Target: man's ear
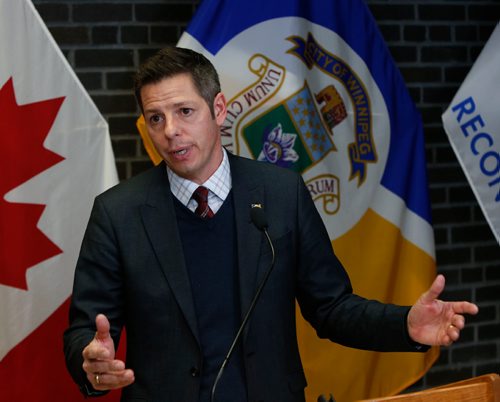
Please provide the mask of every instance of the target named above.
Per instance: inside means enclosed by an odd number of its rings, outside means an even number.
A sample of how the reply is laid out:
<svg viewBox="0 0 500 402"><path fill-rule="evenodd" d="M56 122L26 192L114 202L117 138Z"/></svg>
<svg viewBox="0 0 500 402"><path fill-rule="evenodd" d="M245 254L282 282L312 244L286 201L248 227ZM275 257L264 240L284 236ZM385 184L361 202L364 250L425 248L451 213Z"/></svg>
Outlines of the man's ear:
<svg viewBox="0 0 500 402"><path fill-rule="evenodd" d="M215 118L217 125L221 126L225 120L227 113L227 106L225 97L223 93L219 92L214 99L213 107L214 111Z"/></svg>

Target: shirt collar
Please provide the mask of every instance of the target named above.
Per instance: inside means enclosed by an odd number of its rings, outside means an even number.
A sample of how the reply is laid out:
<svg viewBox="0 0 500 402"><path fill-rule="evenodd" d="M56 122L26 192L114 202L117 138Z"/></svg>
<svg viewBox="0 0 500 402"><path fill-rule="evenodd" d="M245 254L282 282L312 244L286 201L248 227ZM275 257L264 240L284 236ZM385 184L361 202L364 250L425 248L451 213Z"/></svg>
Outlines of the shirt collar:
<svg viewBox="0 0 500 402"><path fill-rule="evenodd" d="M231 190L232 184L230 170L230 166L226 150L223 148L223 160L211 177L201 185L206 187L216 196L222 201L224 201ZM167 172L170 184L170 188L172 193L183 205L187 206L193 193L200 185L194 182L184 178L178 175L170 169L167 164Z"/></svg>

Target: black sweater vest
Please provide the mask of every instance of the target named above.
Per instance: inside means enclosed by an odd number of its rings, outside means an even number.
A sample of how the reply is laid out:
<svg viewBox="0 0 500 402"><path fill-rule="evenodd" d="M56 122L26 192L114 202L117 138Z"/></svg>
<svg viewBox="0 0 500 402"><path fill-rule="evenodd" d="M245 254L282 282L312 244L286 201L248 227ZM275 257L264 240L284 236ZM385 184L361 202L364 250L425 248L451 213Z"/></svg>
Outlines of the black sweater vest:
<svg viewBox="0 0 500 402"><path fill-rule="evenodd" d="M237 261L237 247L232 192L230 192L225 202L212 219L205 219L197 216L175 199L176 214L187 268L190 280L196 314L203 357L203 366L201 370L201 379L200 402L210 402L210 393L216 375L233 340L241 321ZM247 397L241 348L238 347L231 358L217 387L216 402L246 401Z"/></svg>

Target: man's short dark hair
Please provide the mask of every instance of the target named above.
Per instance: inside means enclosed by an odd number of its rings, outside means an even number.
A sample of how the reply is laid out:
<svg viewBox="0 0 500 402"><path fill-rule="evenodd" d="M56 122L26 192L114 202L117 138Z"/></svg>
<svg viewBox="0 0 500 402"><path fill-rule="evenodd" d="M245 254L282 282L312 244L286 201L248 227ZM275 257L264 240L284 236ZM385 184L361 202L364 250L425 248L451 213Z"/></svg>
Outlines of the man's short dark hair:
<svg viewBox="0 0 500 402"><path fill-rule="evenodd" d="M190 74L198 94L207 102L213 118L214 114L213 103L216 95L221 91L219 78L217 72L211 62L203 55L190 49L175 47L167 47L162 49L145 61L139 68L134 77L134 89L136 98L142 111L143 106L140 91L145 85L157 83L164 79L172 77L176 75L186 73Z"/></svg>

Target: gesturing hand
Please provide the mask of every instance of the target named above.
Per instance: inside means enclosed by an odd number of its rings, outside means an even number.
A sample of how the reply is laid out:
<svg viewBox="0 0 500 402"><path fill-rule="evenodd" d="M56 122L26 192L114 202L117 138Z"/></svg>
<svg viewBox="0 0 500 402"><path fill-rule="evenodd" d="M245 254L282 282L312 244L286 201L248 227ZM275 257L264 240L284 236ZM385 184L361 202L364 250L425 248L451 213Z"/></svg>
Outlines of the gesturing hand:
<svg viewBox="0 0 500 402"><path fill-rule="evenodd" d="M431 345L449 345L459 338L460 331L464 328L465 322L463 314L477 314L479 308L474 304L466 301L456 302L445 302L438 299L445 286L445 279L443 275L438 275L427 292L425 292L411 308L408 317L407 325L410 337L415 341L422 344Z"/></svg>
<svg viewBox="0 0 500 402"><path fill-rule="evenodd" d="M110 335L110 325L108 319L102 313L96 316L96 323L97 331L95 337L85 348L82 353L84 359L83 368L87 374L87 378L95 390L108 390L120 388L129 385L134 382L134 374L132 370L126 369L123 361L119 360L115 360L115 348L113 340Z"/></svg>

